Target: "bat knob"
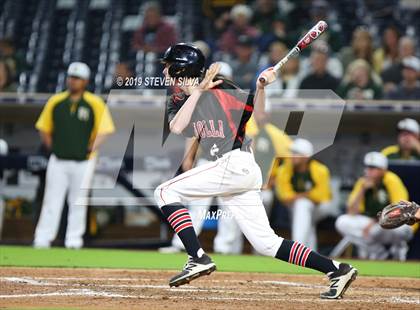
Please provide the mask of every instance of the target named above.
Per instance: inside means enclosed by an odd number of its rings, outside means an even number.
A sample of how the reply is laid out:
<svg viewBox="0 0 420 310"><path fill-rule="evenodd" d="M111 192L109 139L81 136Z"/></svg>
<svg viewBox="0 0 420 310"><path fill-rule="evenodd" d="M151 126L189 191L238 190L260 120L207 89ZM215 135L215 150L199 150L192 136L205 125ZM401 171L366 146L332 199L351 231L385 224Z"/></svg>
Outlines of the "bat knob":
<svg viewBox="0 0 420 310"><path fill-rule="evenodd" d="M259 83L260 81L263 85L264 84L266 83L266 79L264 77L260 77L259 79Z"/></svg>

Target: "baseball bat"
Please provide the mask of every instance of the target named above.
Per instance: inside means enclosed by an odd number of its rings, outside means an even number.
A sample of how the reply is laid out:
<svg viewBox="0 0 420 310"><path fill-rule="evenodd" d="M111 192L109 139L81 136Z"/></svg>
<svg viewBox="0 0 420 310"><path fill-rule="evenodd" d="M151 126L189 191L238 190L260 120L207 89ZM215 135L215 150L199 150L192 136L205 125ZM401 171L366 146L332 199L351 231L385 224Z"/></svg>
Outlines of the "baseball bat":
<svg viewBox="0 0 420 310"><path fill-rule="evenodd" d="M280 60L273 68L274 71L278 71L290 58L299 55L300 51L304 49L308 46L322 34L328 27L327 23L321 20L306 33L298 42L294 47L294 48L289 51L287 55ZM262 83L266 83L266 78L262 77L258 80Z"/></svg>

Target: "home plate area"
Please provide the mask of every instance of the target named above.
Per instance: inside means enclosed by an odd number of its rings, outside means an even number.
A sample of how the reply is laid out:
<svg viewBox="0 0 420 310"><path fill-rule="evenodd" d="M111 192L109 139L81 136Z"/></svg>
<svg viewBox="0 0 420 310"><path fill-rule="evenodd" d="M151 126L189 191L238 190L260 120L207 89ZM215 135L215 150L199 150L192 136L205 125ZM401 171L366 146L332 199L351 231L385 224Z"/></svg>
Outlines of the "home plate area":
<svg viewBox="0 0 420 310"><path fill-rule="evenodd" d="M381 308L408 309L420 308L420 279L372 277L359 276L341 300L319 300L319 293L327 288L328 282L325 277L312 275L295 275L252 273L238 273L216 272L184 286L176 288L169 288L168 280L177 271L156 271L109 269L11 268L0 268L0 308L26 308L95 309L175 309L255 309L259 307L266 309L307 309L311 307L342 309L352 308L363 309Z"/></svg>

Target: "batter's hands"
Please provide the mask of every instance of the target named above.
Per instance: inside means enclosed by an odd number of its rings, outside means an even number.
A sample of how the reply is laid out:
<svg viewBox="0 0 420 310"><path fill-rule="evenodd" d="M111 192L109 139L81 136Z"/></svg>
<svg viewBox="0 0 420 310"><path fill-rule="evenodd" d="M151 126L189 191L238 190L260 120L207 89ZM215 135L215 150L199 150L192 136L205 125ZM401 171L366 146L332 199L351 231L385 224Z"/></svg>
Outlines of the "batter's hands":
<svg viewBox="0 0 420 310"><path fill-rule="evenodd" d="M273 67L270 67L261 72L257 79L256 86L257 89L262 89L266 86L275 81L277 77L277 75L276 71L274 71ZM265 82L263 84L260 80L260 78L264 78Z"/></svg>

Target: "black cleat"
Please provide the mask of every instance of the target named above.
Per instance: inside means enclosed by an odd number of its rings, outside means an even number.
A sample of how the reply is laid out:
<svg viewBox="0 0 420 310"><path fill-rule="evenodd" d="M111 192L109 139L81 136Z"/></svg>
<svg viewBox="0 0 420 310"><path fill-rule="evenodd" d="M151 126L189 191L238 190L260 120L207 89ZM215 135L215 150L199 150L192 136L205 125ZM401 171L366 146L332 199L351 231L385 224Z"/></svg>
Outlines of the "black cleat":
<svg viewBox="0 0 420 310"><path fill-rule="evenodd" d="M173 277L169 282L169 287L177 287L181 285L188 284L189 282L202 276L211 274L212 272L216 270L216 266L208 255L204 254L199 258L189 258L183 269L181 273Z"/></svg>
<svg viewBox="0 0 420 310"><path fill-rule="evenodd" d="M338 270L330 273L328 275L330 283L329 291L320 294L321 299L338 299L342 298L344 294L352 282L356 279L358 272L355 268L348 264L341 263Z"/></svg>

